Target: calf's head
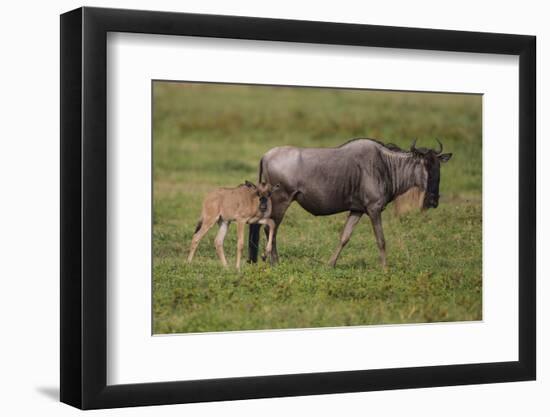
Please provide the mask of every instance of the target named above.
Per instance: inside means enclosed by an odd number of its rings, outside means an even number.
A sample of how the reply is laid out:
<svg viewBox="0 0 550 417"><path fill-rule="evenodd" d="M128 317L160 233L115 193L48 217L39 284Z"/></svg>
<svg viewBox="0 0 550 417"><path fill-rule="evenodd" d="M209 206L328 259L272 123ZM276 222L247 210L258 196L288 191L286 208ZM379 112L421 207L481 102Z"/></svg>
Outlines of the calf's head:
<svg viewBox="0 0 550 417"><path fill-rule="evenodd" d="M280 188L279 183L273 186L268 183L262 182L256 185L248 181L245 181L245 185L253 191L254 191L258 200L258 208L260 212L265 214L266 212L271 211L271 199L272 193L276 191Z"/></svg>
<svg viewBox="0 0 550 417"><path fill-rule="evenodd" d="M439 145L439 149L437 150L424 148L416 148L416 138L412 144L410 150L414 157L420 159L422 162L426 178L425 183L425 194L423 204L424 209L437 207L439 203L439 195L440 169L441 163L445 163L451 159L452 153L442 154L443 147L440 141L436 139Z"/></svg>

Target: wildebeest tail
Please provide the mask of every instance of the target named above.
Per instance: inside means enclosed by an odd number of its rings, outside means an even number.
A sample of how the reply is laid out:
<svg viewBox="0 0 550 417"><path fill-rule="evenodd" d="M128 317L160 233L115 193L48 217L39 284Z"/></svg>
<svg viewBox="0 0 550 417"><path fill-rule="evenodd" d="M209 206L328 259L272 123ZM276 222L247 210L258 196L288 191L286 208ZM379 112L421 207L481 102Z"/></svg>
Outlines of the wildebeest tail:
<svg viewBox="0 0 550 417"><path fill-rule="evenodd" d="M262 182L263 166L263 157L262 157L259 164L259 173L258 182L260 183Z"/></svg>
<svg viewBox="0 0 550 417"><path fill-rule="evenodd" d="M199 231L202 226L203 222L201 217L198 222L195 229L194 234L195 234Z"/></svg>

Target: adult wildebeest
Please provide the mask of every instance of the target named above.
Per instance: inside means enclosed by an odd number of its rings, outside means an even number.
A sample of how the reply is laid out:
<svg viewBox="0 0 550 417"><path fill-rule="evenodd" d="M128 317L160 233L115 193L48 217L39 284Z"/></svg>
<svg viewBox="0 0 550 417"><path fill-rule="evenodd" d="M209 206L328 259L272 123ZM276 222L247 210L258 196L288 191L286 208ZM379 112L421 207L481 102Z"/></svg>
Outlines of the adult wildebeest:
<svg viewBox="0 0 550 417"><path fill-rule="evenodd" d="M328 215L349 211L349 215L340 237L340 242L329 262L334 267L342 250L349 240L354 227L363 215L367 214L371 220L379 251L382 265L386 267L385 243L381 219L381 213L387 204L415 186L424 192L423 201L423 208L437 208L439 199L440 164L448 161L453 154L442 154L443 147L440 141L438 150L416 147L416 139L412 144L410 151L406 151L392 144L385 144L373 139L357 138L335 148L300 148L289 146L277 147L270 150L261 158L259 169L259 178L272 183L279 183L281 188L272 201L273 206L271 218L276 222L272 245L271 258L272 263L279 261L276 243L277 230L290 204L295 200L308 212L317 216ZM249 232L249 261L257 262L260 225L251 225Z"/></svg>
<svg viewBox="0 0 550 417"><path fill-rule="evenodd" d="M270 231L268 236L267 255L271 252L273 232L276 228L274 222L270 217L272 212L271 194L279 188L278 184L274 186L260 181L257 186L247 181L235 188L219 188L211 192L204 198L201 215L193 236L190 250L187 261L191 263L200 240L217 221L220 227L215 240L216 251L224 267L228 267L223 248L223 244L230 222L235 221L237 225L237 247L236 268L240 269L241 254L244 243L244 232L245 224L264 224L268 226Z"/></svg>

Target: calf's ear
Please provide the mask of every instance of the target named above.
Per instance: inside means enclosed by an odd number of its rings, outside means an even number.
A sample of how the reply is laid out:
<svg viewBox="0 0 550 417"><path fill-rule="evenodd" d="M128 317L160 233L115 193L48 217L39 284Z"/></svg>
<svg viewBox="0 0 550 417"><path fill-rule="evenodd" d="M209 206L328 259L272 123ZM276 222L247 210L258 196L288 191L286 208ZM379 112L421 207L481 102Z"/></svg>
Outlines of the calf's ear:
<svg viewBox="0 0 550 417"><path fill-rule="evenodd" d="M256 188L256 186L252 183L247 180L245 180L245 185L249 188L253 189L254 191Z"/></svg>
<svg viewBox="0 0 550 417"><path fill-rule="evenodd" d="M452 153L448 153L446 154L442 154L438 155L438 157L441 163L445 163L449 161L451 158L453 154Z"/></svg>

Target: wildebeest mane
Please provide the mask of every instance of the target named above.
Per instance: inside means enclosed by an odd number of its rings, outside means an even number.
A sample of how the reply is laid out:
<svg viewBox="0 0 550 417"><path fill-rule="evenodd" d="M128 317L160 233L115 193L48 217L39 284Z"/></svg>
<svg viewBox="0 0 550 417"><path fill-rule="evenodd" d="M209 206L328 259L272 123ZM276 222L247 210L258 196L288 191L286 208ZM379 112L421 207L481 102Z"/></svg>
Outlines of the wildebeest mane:
<svg viewBox="0 0 550 417"><path fill-rule="evenodd" d="M351 139L337 147L339 148L346 147L344 146L351 144L349 143L355 142L361 140L368 140L376 143L391 151L396 152L405 153L409 153L409 151L401 148L397 145L391 142L385 143L377 139L358 137L360 138L355 138Z"/></svg>

